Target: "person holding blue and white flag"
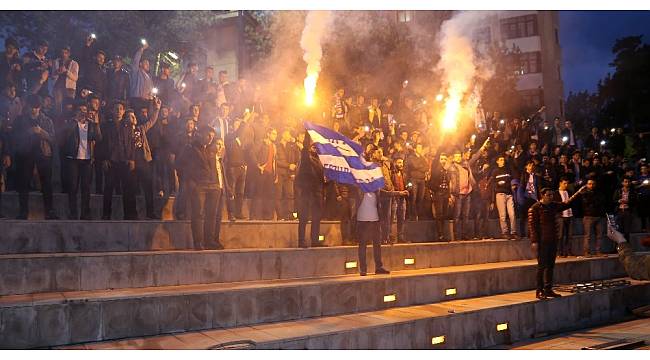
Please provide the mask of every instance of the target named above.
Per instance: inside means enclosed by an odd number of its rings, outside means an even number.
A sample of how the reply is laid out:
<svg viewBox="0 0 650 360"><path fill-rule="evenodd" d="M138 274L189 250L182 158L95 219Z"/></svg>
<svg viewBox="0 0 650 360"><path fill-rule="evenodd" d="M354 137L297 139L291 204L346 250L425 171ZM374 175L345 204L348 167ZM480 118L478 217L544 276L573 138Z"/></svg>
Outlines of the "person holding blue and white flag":
<svg viewBox="0 0 650 360"><path fill-rule="evenodd" d="M318 157L322 163L324 176L329 179L341 183L358 185L362 192L357 213L357 228L359 240L359 271L361 276L365 276L367 272L366 255L366 243L373 242L373 255L375 263L375 274L389 274L389 271L383 268L381 258L381 247L379 229L379 213L380 205L378 200L381 192L385 192L385 181L381 166L372 156L381 158L381 152L368 154L368 159L364 158L361 146L339 133L325 127L307 122L303 123L313 144L311 146L318 153ZM299 223L299 236L304 233L303 225ZM312 230L312 244L313 242L315 218L313 219Z"/></svg>

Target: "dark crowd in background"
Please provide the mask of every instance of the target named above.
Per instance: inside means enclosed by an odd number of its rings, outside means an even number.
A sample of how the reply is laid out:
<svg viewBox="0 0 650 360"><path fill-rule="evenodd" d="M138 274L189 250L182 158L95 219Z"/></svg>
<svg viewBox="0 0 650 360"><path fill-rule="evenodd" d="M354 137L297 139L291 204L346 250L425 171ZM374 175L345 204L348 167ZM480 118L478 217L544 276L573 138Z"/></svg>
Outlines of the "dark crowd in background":
<svg viewBox="0 0 650 360"><path fill-rule="evenodd" d="M111 220L113 195L122 196L124 220L161 219L161 205L174 196L174 219L192 219L192 232L201 248L219 248L218 235L222 209L229 220L294 220L309 212L313 221L340 220L344 245L359 242L357 225L364 222L363 195L356 186L327 181L322 174L322 167L299 120L266 103L265 83L253 83L243 76L233 82L225 70L188 63L178 79L172 79L170 65L162 63L156 76L152 64L143 54L148 46L144 40L127 64L119 54L107 54L96 46L92 36L88 37L80 54L71 54L70 47L50 51L47 41L20 55L18 41L7 38L4 52L0 54L0 144L3 191L17 191L19 202L18 220L29 218L29 191L42 191L46 219L58 219L53 207L53 192L68 194L68 219L91 220L90 193L102 194L102 220ZM614 214L628 239L632 218L639 215L645 232L650 211L644 204L650 199L650 176L646 159L650 145L647 134L624 134L622 129L593 129L588 133L576 133L570 120L540 111L525 118L507 117L495 111L475 119L471 130L448 135L447 141L431 142L437 125L424 100L411 92L406 82L399 93L385 95L340 88L331 96L322 96L328 107L317 120L363 145L365 159L381 164L386 184L375 199L381 243L407 242L404 232L405 221L434 220L438 240L488 238L487 219L498 218L502 236L515 239L526 235L527 211L541 198L540 189L552 188L557 201L566 201L579 187L587 186L570 208L561 212L559 255L573 255L568 245L573 221L581 221L585 229L584 254L600 253L606 213ZM144 195L147 213L138 215L135 198ZM444 236L446 223L452 223L451 238ZM316 247L318 231L312 228L311 243ZM197 216L215 221L194 222ZM396 221L396 234L390 230Z"/></svg>

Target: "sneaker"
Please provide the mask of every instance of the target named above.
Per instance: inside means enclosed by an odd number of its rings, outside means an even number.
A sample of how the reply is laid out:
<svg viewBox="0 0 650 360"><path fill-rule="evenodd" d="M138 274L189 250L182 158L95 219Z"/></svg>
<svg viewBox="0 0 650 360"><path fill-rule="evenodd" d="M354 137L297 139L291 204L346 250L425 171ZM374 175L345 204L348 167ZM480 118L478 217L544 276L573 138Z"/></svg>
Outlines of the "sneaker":
<svg viewBox="0 0 650 360"><path fill-rule="evenodd" d="M367 272L360 272L360 276L367 276Z"/></svg>
<svg viewBox="0 0 650 360"><path fill-rule="evenodd" d="M536 291L536 298L540 300L547 300L548 298L543 291L537 290Z"/></svg>
<svg viewBox="0 0 650 360"><path fill-rule="evenodd" d="M382 267L382 268L377 269L375 272L375 274L390 274L390 271L387 270Z"/></svg>

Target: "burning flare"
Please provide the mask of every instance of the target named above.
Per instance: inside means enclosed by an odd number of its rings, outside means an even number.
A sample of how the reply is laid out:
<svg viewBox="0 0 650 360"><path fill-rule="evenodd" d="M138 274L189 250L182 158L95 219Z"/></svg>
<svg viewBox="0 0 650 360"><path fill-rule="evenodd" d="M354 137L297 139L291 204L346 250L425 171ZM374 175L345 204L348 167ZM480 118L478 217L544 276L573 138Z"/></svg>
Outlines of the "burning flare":
<svg viewBox="0 0 650 360"><path fill-rule="evenodd" d="M304 80L305 98L305 104L309 106L313 105L319 74L321 70L321 63L322 53L321 40L324 34L330 15L330 11L309 11L305 21L305 26L301 35L300 45L304 52L303 60L307 63L306 76Z"/></svg>
<svg viewBox="0 0 650 360"><path fill-rule="evenodd" d="M446 88L447 96L444 100L444 107L440 123L442 130L448 132L456 130L461 119L470 117L474 114L479 101L472 99L470 95L477 93L475 78L488 78L492 76L489 70L484 69L485 65L479 63L474 51L471 34L473 29L489 14L485 12L467 11L458 14L442 24L439 40L440 52L441 57L436 68L441 71L442 81Z"/></svg>

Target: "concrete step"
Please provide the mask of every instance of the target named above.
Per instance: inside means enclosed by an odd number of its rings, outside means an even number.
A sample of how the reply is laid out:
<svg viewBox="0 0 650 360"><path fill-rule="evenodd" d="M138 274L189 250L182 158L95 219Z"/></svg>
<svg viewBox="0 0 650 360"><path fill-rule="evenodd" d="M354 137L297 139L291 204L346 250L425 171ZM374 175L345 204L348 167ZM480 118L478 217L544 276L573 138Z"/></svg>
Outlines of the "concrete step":
<svg viewBox="0 0 650 360"><path fill-rule="evenodd" d="M41 254L22 254L0 255L0 295L23 294L58 291L76 291L226 282L317 277L358 273L358 246L324 248L186 251L75 253ZM532 257L528 241L482 240L446 243L402 244L382 247L382 257L385 267L392 270L415 269L530 259ZM367 249L368 271L374 271L371 246Z"/></svg>
<svg viewBox="0 0 650 360"><path fill-rule="evenodd" d="M18 193L14 191L2 193L2 197L1 210L5 217L14 218L19 214L19 208ZM41 192L29 192L29 219L38 220L43 220L45 215ZM173 205L176 198L172 197L161 198L158 196L154 196L154 209L161 215L163 220L173 220ZM68 195L63 193L53 193L53 205L56 215L63 219L68 219L69 212L68 201ZM103 206L103 195L97 194L91 194L90 203L91 217L94 219L101 219ZM123 209L122 196L114 195L112 203L112 219L118 220L123 218ZM136 196L136 208L140 217L144 218L146 214L146 209L144 196ZM78 202L80 202L81 193L78 193Z"/></svg>
<svg viewBox="0 0 650 360"><path fill-rule="evenodd" d="M171 250L193 249L190 221L73 221L63 220L55 221L33 220L29 221L11 220L0 221L0 254L30 253L77 252ZM291 248L298 248L298 223L293 221L276 222L272 221L239 221L221 223L220 240L226 249ZM438 241L433 232L433 222L411 222L406 224L408 240L417 243ZM342 246L340 222L321 222L322 246ZM575 254L582 253L581 232L576 231L572 245ZM602 242L606 249L613 250L613 244L603 236ZM492 234L496 238L501 235L496 231ZM638 234L632 241L638 242ZM307 225L308 234L311 226Z"/></svg>
<svg viewBox="0 0 650 360"><path fill-rule="evenodd" d="M561 331L565 329L585 328L624 319L628 314L627 309L635 307L650 300L650 283L631 280L632 284L628 286L578 294L564 293L562 298L540 301L534 298L534 291L517 291L496 295L447 301L441 303L401 307L358 313L222 329L188 332L179 334L92 343L63 347L65 349L208 349L227 342L249 340L256 342L256 349L481 349L531 338L537 334Z"/></svg>
<svg viewBox="0 0 650 360"><path fill-rule="evenodd" d="M110 291L64 292L9 296L0 297L0 307L3 332L0 336L0 348L48 346L214 328L239 326L377 310L438 302L451 298L466 298L519 291L535 288L536 261L529 260L431 269L397 271L390 275L366 277L350 276L235 283L123 289ZM556 267L557 281L564 283L621 277L625 273L616 258L561 260ZM457 290L455 294L447 295L450 288Z"/></svg>

